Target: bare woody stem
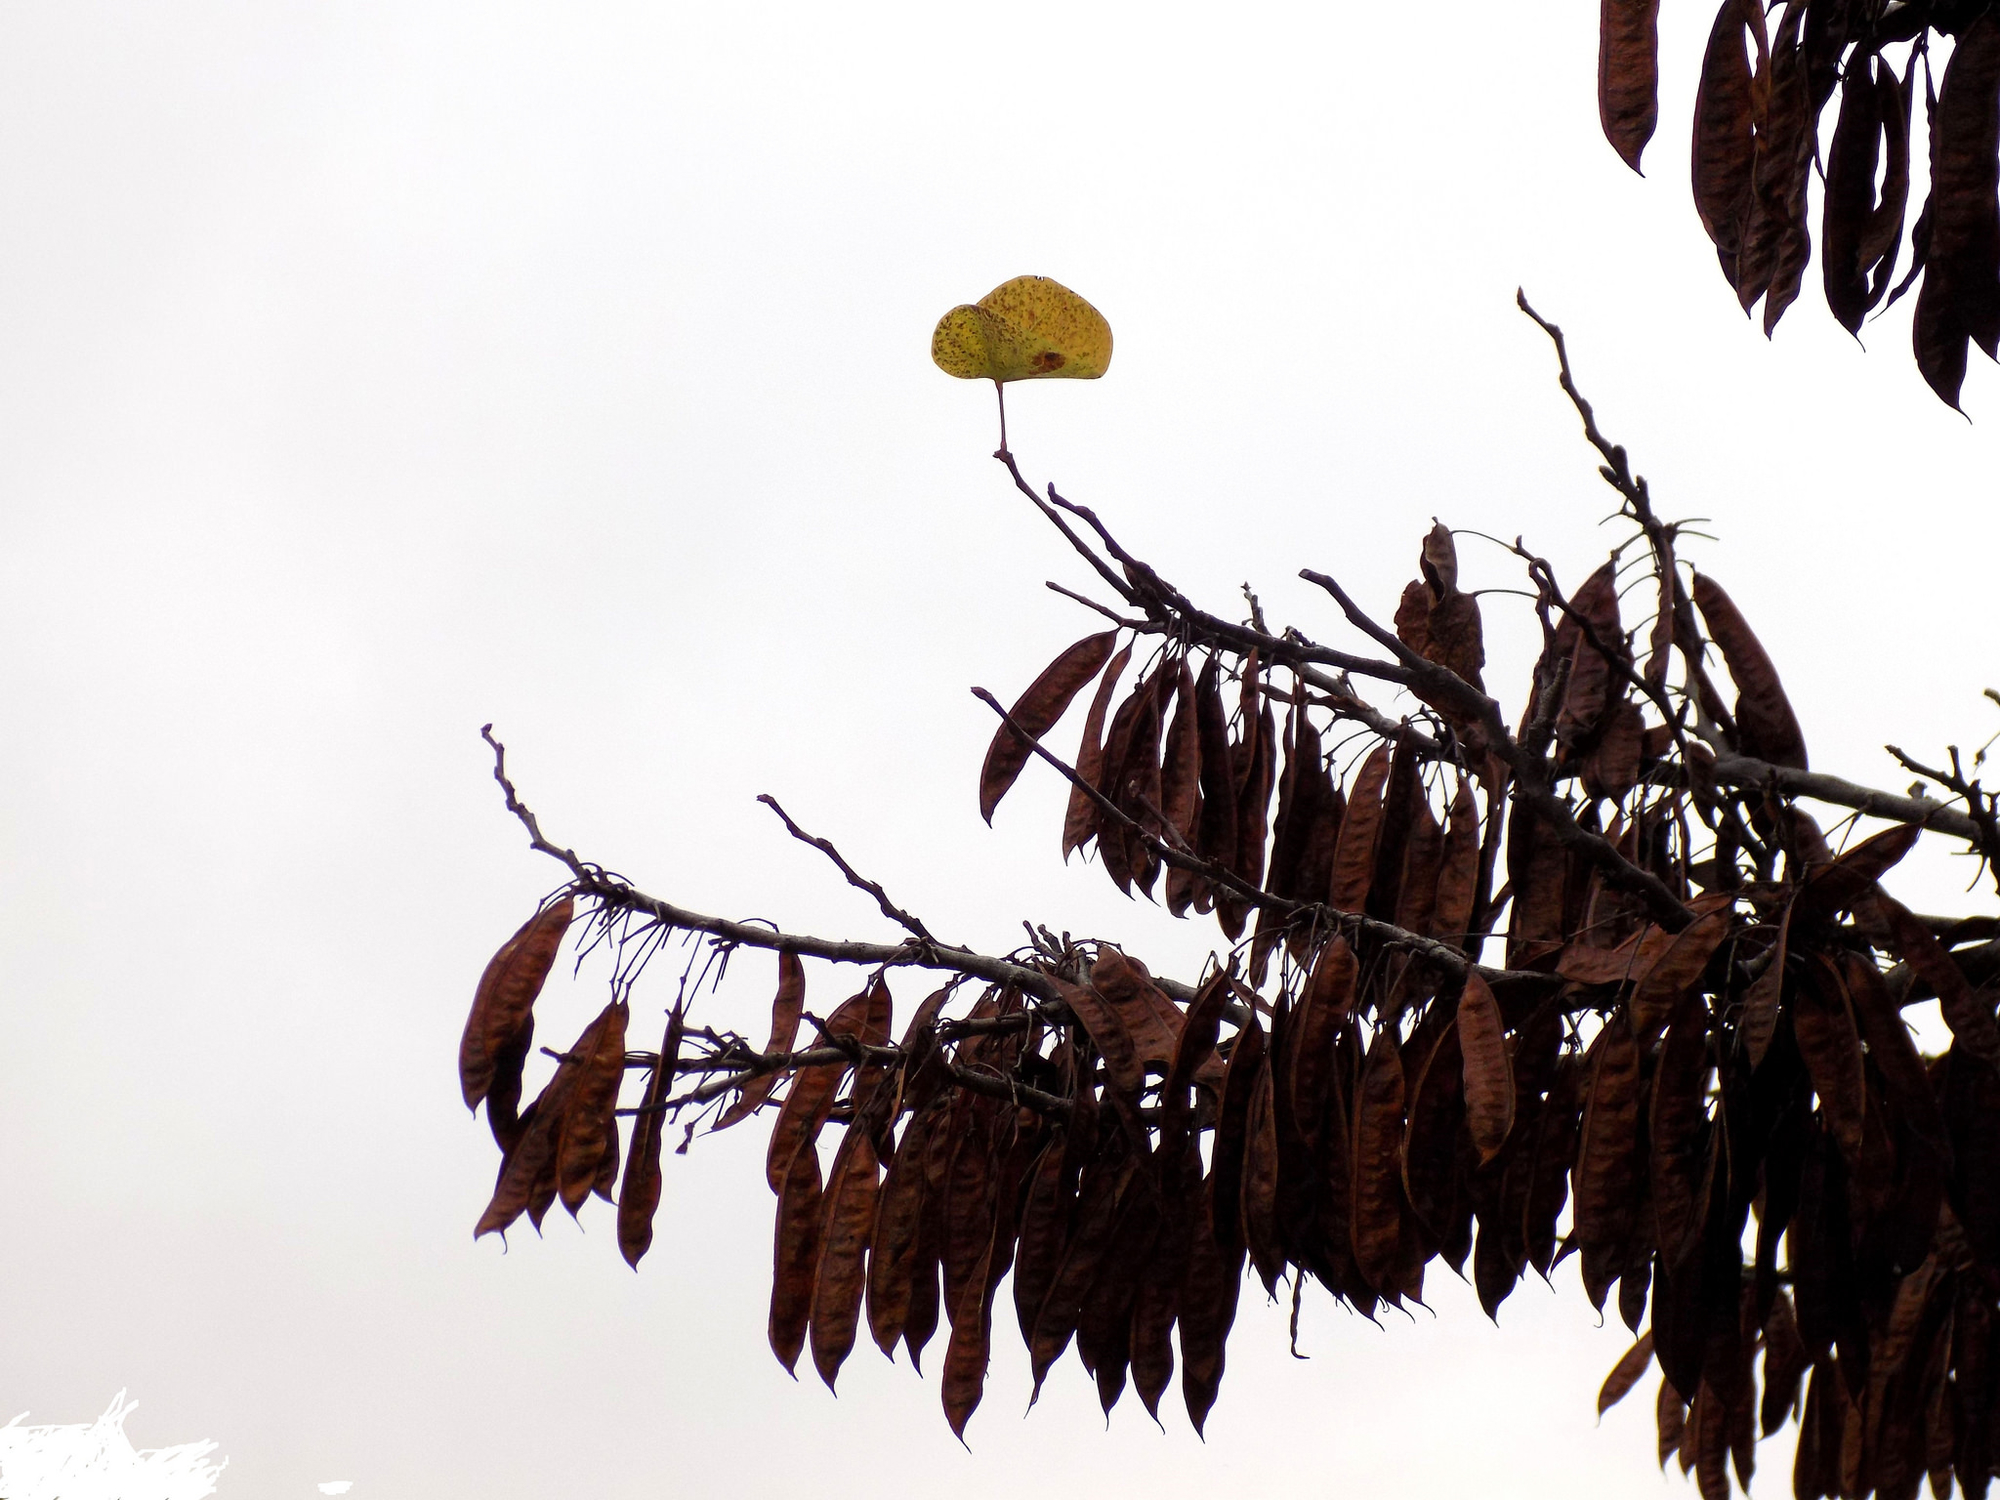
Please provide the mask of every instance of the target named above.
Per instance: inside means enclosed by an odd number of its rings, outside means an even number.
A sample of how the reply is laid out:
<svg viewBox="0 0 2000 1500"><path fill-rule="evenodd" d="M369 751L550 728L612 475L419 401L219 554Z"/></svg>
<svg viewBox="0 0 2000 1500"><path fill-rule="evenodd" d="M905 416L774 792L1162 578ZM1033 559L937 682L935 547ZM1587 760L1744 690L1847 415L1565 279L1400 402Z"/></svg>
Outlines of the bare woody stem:
<svg viewBox="0 0 2000 1500"><path fill-rule="evenodd" d="M781 819L792 836L825 854L840 871L849 884L873 896L884 915L897 923L923 943L936 945L938 941L918 918L894 904L880 884L859 874L829 840L809 834L792 819L774 797L767 793L758 795L757 800L768 807Z"/></svg>

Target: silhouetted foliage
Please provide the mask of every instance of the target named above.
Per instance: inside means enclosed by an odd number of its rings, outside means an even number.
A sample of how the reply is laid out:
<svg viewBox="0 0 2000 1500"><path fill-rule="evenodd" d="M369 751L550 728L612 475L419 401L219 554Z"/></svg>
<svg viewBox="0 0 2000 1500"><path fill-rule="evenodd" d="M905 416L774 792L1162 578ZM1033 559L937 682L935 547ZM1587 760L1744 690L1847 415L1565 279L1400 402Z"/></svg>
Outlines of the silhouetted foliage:
<svg viewBox="0 0 2000 1500"><path fill-rule="evenodd" d="M1869 311L1892 304L1922 278L1915 309L1914 346L1918 368L1940 398L1957 408L1971 344L1993 358L2000 349L2000 18L1989 0L1788 0L1767 10L1760 0L1722 0L1704 53L1694 111L1692 174L1695 205L1729 282L1747 314L1761 299L1767 336L1798 295L1812 252L1808 190L1816 166L1820 172L1821 269L1828 306L1841 325L1857 335ZM1657 123L1657 0L1601 0L1599 105L1606 138L1636 172ZM1905 236L1919 72L1929 147L1929 194ZM1822 156L1822 120L1837 98L1835 121ZM1940 74L1932 54L1947 37L1952 47ZM1900 283L1895 278L1906 237L1909 263Z"/></svg>

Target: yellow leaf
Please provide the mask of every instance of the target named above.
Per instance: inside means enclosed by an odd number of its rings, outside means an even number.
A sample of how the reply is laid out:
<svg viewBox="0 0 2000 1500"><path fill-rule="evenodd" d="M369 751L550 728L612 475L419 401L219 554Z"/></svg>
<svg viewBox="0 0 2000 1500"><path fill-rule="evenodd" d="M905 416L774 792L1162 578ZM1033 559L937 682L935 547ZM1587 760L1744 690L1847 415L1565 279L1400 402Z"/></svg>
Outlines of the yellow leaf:
<svg viewBox="0 0 2000 1500"><path fill-rule="evenodd" d="M961 379L991 379L999 382L1043 378L1098 378L1106 371L1112 354L1112 331L1103 316L1083 298L1048 277L1020 276L1003 284L976 303L956 306L939 321L931 342L933 359L945 372Z"/></svg>

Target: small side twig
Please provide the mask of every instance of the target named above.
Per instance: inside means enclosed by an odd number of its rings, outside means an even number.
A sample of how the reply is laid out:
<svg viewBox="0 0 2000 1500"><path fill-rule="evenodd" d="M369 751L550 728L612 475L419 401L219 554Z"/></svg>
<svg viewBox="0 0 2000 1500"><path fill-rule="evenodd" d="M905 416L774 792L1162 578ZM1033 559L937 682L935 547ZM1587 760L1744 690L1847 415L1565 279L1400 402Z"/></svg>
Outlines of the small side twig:
<svg viewBox="0 0 2000 1500"><path fill-rule="evenodd" d="M504 793L506 809L519 820L529 834L532 848L558 860L567 866L578 880L587 880L593 873L572 850L560 847L545 838L533 813L520 799L514 785L506 774L504 745L493 734L493 725L489 723L481 728L481 736L493 750L495 759L494 777Z"/></svg>
<svg viewBox="0 0 2000 1500"><path fill-rule="evenodd" d="M2000 888L2000 810L1995 794L1986 790L1978 778L1965 775L1958 746L1947 747L1951 762L1950 769L1934 768L1918 761L1896 746L1888 744L1886 751L1909 771L1946 789L1966 803L1966 814L1976 833L1974 842L1983 862Z"/></svg>
<svg viewBox="0 0 2000 1500"><path fill-rule="evenodd" d="M770 794L760 794L757 800L768 807L781 819L792 837L822 852L840 871L849 884L873 896L883 914L903 927L921 942L932 947L949 947L954 945L941 944L918 918L894 904L880 884L859 874L829 840L809 834L799 826Z"/></svg>

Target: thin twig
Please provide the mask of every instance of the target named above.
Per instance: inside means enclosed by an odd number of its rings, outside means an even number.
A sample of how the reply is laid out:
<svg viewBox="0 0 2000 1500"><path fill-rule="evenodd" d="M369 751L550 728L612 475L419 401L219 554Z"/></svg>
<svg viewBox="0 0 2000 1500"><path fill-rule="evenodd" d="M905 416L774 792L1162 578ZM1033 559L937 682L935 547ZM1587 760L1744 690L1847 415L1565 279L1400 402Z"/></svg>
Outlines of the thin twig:
<svg viewBox="0 0 2000 1500"><path fill-rule="evenodd" d="M1108 607L1080 593L1065 587L1053 581L1045 581L1046 588L1100 614L1121 628L1143 631L1148 629L1150 622L1143 620L1134 620L1120 615Z"/></svg>
<svg viewBox="0 0 2000 1500"><path fill-rule="evenodd" d="M849 884L873 896L883 913L925 944L943 946L919 919L894 904L880 884L859 874L829 840L809 834L799 826L769 793L758 795L757 800L771 809L783 822L794 838L820 851L838 868Z"/></svg>
<svg viewBox="0 0 2000 1500"><path fill-rule="evenodd" d="M495 753L494 778L503 791L506 807L523 825L529 834L532 848L564 863L579 880L587 878L591 873L573 851L556 845L545 838L533 813L520 798L505 769L505 746L493 735L493 725L489 722L480 729L482 737Z"/></svg>

